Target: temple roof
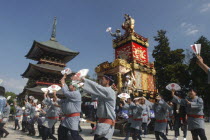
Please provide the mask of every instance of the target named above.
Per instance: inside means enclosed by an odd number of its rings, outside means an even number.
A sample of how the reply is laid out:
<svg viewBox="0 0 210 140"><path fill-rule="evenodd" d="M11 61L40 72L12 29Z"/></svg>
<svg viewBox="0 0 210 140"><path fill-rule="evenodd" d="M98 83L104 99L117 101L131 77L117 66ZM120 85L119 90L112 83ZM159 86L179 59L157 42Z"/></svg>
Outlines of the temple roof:
<svg viewBox="0 0 210 140"><path fill-rule="evenodd" d="M34 41L32 46L30 50L26 56L24 56L31 60L39 61L41 57L42 58L46 56L50 56L55 57L59 59L64 63L66 63L73 59L73 58L79 54L79 52L77 52L73 51L68 48L67 48L59 43L56 39L56 30L57 20L55 16L54 19L52 31L51 37L49 41L43 42Z"/></svg>
<svg viewBox="0 0 210 140"><path fill-rule="evenodd" d="M48 47L62 51L68 52L71 53L77 53L79 52L75 52L71 50L70 49L65 47L56 41L50 40L49 41L43 42L38 42L41 44Z"/></svg>
<svg viewBox="0 0 210 140"><path fill-rule="evenodd" d="M42 73L43 72L48 72L58 74L62 75L61 74L61 70L62 72L63 68L58 66L46 64L33 64L29 63L29 65L25 72L20 76L22 76L26 78L36 77Z"/></svg>
<svg viewBox="0 0 210 140"><path fill-rule="evenodd" d="M39 61L41 57L42 57L48 53L48 54L55 55L55 56L60 58L62 61L66 63L73 59L73 58L79 54L79 52L77 52L73 51L68 48L65 47L56 41L54 40L48 40L50 41L42 42L34 41L32 46L30 50L26 56L24 56L28 58L29 59L33 59L31 60Z"/></svg>

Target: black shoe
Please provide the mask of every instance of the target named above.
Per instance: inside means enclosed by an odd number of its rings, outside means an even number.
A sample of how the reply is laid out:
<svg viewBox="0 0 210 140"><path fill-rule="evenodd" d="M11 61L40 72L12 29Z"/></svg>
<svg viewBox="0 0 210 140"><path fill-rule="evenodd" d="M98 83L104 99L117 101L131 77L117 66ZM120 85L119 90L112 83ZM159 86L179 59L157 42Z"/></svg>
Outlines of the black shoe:
<svg viewBox="0 0 210 140"><path fill-rule="evenodd" d="M8 133L3 137L5 138L10 134Z"/></svg>

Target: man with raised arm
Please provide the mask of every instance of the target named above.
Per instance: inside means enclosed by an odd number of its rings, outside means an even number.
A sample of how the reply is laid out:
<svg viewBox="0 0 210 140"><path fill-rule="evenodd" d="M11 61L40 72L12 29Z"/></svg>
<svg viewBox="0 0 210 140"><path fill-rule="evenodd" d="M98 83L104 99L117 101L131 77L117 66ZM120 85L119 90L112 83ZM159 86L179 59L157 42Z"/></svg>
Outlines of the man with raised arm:
<svg viewBox="0 0 210 140"><path fill-rule="evenodd" d="M201 56L197 56L197 63L208 75L208 84L210 84L210 70L209 66L208 66L203 62L203 58Z"/></svg>
<svg viewBox="0 0 210 140"><path fill-rule="evenodd" d="M61 109L61 110L65 117L64 120L62 120L58 130L58 140L68 140L68 132L70 132L73 140L83 140L83 138L79 135L78 128L80 119L81 105L81 95L76 83L74 84L70 84L68 87L65 81L66 77L66 75L63 75L65 76L61 79L62 89L63 93L66 98L64 99L58 99L55 93L54 96L54 97Z"/></svg>
<svg viewBox="0 0 210 140"><path fill-rule="evenodd" d="M142 111L142 126L141 126L144 131L144 133L142 133L142 137L146 137L148 132L148 124L150 120L151 114L150 115L150 110L149 106L145 104L145 99L147 98L143 97L142 97L138 100L140 100L140 105L143 110Z"/></svg>
<svg viewBox="0 0 210 140"><path fill-rule="evenodd" d="M27 99L25 102L25 109L28 110L29 118L29 120L27 117L28 121L28 128L27 126L29 133L28 135L35 136L36 132L34 127L35 121L34 122L35 113L36 103L34 103L33 98L32 100L31 98L29 103Z"/></svg>
<svg viewBox="0 0 210 140"><path fill-rule="evenodd" d="M52 130L52 128L55 123L56 123L59 118L59 110L57 106L57 102L56 104L55 100L51 100L51 98L46 94L48 93L47 91L44 95L44 98L43 103L48 106L48 108L45 113L46 113L46 116L45 121L44 119L42 126L43 124L43 129L42 140L47 140L48 136L49 137L54 140L58 140L57 139L54 135L53 137Z"/></svg>
<svg viewBox="0 0 210 140"><path fill-rule="evenodd" d="M101 77L100 81L100 85L90 80L83 78L82 79L84 82L84 86L83 88L84 92L95 95L98 97L98 105L97 114L98 120L99 122L97 124L95 133L94 140L107 140L112 138L114 132L114 128L116 116L115 112L116 100L116 95L115 91L111 87L114 81L111 75L105 74ZM73 80L81 80L80 75L75 75L73 78Z"/></svg>
<svg viewBox="0 0 210 140"><path fill-rule="evenodd" d="M172 95L173 97L172 102L179 104L186 107L186 110L188 118L188 129L191 131L193 140L198 140L198 136L199 136L201 140L207 140L207 138L205 134L204 125L204 119L203 106L203 102L202 98L199 98L196 94L195 90L191 89L190 90L188 94L188 97L185 99L181 99L176 96L175 95L175 91L172 91Z"/></svg>
<svg viewBox="0 0 210 140"><path fill-rule="evenodd" d="M143 102L144 99L142 97L134 99L135 106L131 107L132 109L133 107L133 119L131 123L132 137L133 140L142 140L142 138L140 136L142 124L142 114L144 110L146 110L147 107Z"/></svg>
<svg viewBox="0 0 210 140"><path fill-rule="evenodd" d="M158 95L155 100L155 103L149 102L150 101L146 100L146 105L148 105L153 111L154 109L155 119L155 126L154 130L155 132L155 136L156 140L160 140L160 138L161 136L163 140L168 140L165 134L164 133L166 130L167 125L168 109L171 107Z"/></svg>

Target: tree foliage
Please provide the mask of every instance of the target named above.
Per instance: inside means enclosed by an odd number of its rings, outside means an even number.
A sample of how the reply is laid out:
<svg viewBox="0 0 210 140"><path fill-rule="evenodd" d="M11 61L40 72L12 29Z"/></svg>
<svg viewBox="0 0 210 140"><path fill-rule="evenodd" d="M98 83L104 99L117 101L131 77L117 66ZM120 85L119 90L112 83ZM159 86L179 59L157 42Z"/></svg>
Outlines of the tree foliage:
<svg viewBox="0 0 210 140"><path fill-rule="evenodd" d="M173 82L178 83L183 86L188 84L189 82L189 75L187 69L188 68L186 64L183 63L185 59L185 57L184 50L182 49L171 50L169 40L166 35L166 31L162 30L159 30L157 36L154 37L155 41L159 42L158 43L158 45L154 47L153 53L152 54L155 60L154 62L157 73L156 76L157 88L161 94L166 95L165 97L167 97L167 95L169 95L165 89L166 85Z"/></svg>
<svg viewBox="0 0 210 140"><path fill-rule="evenodd" d="M210 104L207 99L210 99L210 87L207 82L207 75L196 63L197 59L196 57L191 51L187 50L185 54L184 49L181 49L171 50L169 40L166 35L166 31L162 30L159 30L154 38L155 42L156 40L158 44L154 49L153 54L152 54L155 60L154 64L157 72L156 76L157 88L161 94L163 94L166 98L170 96L169 91L165 90L165 86L170 83L174 82L179 84L183 87L187 88L191 87L197 90L198 95L203 98L205 107L204 107L207 114L210 110ZM210 66L210 42L206 37L202 36L194 43L197 44L202 44L201 55L203 58L205 63L209 66ZM189 85L190 81L192 81L192 85Z"/></svg>

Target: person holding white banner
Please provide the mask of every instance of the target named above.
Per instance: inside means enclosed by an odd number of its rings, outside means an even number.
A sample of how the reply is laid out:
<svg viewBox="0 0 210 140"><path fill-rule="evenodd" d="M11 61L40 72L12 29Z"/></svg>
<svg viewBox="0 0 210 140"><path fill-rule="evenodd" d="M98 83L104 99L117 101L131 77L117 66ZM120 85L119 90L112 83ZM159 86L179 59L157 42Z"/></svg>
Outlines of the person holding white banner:
<svg viewBox="0 0 210 140"><path fill-rule="evenodd" d="M61 122L61 123L58 129L58 140L65 140L70 139L68 135L68 133L70 133L73 140L83 140L83 139L79 134L79 125L81 109L81 94L78 88L78 83L72 81L71 84L67 85L65 79L66 81L66 76L65 74L61 80L62 88L62 90L64 95L66 99L58 99L55 93L54 96L54 97L59 106L60 106L61 110L65 117Z"/></svg>
<svg viewBox="0 0 210 140"><path fill-rule="evenodd" d="M87 93L94 95L98 97L98 107L97 112L98 120L99 120L97 124L95 133L94 140L107 140L112 138L114 132L114 128L116 117L115 109L116 103L116 94L114 90L113 90L111 86L113 85L114 81L112 76L107 74L105 74L101 77L100 82L101 85L97 84L97 83L80 76L80 74L76 74L73 78L73 80L83 81L84 83L84 85L83 90Z"/></svg>
<svg viewBox="0 0 210 140"><path fill-rule="evenodd" d="M51 100L52 99L48 96L48 92L47 91L44 95L44 100L42 101L47 107L48 105L48 109L46 110L46 114L45 121L44 119L42 126L43 124L43 127L42 140L47 140L48 137L54 140L58 140L57 139L54 135L53 137L52 131L52 128L53 126L57 121L59 117L59 110L57 106L57 102L56 104L55 99Z"/></svg>
<svg viewBox="0 0 210 140"><path fill-rule="evenodd" d="M141 131L142 127L144 131L144 135L142 135L142 137L146 137L144 136L147 135L147 124L150 117L150 110L149 106L146 105L145 102L146 99L143 97L138 97L140 98L136 98L134 99L135 105L135 107L133 107L133 121L131 122L132 134L132 139L134 140L138 140L136 139L140 140L142 139L140 135L142 133Z"/></svg>
<svg viewBox="0 0 210 140"><path fill-rule="evenodd" d="M25 102L25 110L26 108L29 112L29 118L27 118L28 120L28 124L27 122L28 126L27 128L29 133L28 134L28 135L33 136L35 136L36 132L34 126L35 121L34 120L35 115L36 111L35 112L36 107L36 103L34 103L34 97L30 99L30 101L29 103L27 99Z"/></svg>

